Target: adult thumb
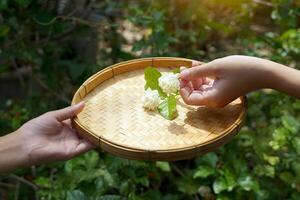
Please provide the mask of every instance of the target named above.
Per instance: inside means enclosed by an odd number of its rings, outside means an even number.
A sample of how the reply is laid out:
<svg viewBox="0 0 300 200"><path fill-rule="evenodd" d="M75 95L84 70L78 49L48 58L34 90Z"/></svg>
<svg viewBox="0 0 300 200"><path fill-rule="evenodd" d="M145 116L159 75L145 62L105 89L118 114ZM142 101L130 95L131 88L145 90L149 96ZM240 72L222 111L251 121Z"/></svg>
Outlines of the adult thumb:
<svg viewBox="0 0 300 200"><path fill-rule="evenodd" d="M199 65L194 67L183 70L180 74L180 78L185 80L189 80L189 81L201 78L212 76L217 76L217 71L214 65L210 63L206 63L206 64Z"/></svg>
<svg viewBox="0 0 300 200"><path fill-rule="evenodd" d="M63 121L70 118L74 117L83 110L84 106L84 102L83 101L79 103L62 109L54 111L54 114L58 121Z"/></svg>

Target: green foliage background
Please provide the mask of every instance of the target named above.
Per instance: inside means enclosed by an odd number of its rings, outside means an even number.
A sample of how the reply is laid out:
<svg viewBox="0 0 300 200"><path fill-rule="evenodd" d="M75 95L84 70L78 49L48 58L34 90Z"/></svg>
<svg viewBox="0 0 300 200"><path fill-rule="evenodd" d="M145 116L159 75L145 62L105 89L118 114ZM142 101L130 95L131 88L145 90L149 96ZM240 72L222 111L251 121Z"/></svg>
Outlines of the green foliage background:
<svg viewBox="0 0 300 200"><path fill-rule="evenodd" d="M299 69L300 47L300 1L296 0L205 0L125 1L93 0L77 1L57 0L0 0L0 87L2 96L0 98L0 133L3 135L17 129L22 123L49 110L67 106L76 88L89 76L103 68L119 61L148 56L176 56L208 61L214 58L234 54L242 54L267 58ZM194 159L177 162L154 162L134 161L118 158L101 151L93 151L66 162L43 165L17 171L0 177L0 199L66 199L70 200L85 199L89 200L142 199L223 199L300 199L300 125L299 120L300 102L283 94L268 89L248 94L249 108L246 123L236 138L228 144L216 151Z"/></svg>

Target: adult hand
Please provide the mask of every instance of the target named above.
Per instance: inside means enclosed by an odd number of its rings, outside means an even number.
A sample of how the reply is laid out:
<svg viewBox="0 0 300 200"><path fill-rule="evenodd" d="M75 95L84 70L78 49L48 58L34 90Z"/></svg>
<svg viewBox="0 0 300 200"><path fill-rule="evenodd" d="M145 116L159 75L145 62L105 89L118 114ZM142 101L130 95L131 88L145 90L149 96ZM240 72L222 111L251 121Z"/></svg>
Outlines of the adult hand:
<svg viewBox="0 0 300 200"><path fill-rule="evenodd" d="M84 104L82 101L81 103L59 110L48 112L27 122L16 131L12 133L0 138L0 171L6 171L18 167L34 165L56 161L67 160L87 151L88 151L95 147L89 142L78 136L75 130L71 126L70 119L78 114L84 108Z"/></svg>

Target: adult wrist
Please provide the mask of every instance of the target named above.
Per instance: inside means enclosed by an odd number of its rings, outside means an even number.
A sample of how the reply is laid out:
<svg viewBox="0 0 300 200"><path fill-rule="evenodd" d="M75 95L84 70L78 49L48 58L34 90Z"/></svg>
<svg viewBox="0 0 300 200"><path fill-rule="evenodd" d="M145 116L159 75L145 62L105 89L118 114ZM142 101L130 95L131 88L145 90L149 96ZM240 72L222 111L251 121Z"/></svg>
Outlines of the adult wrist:
<svg viewBox="0 0 300 200"><path fill-rule="evenodd" d="M18 130L14 132L4 136L0 138L0 172L4 172L13 170L17 168L29 166L29 162L28 155L27 151L23 144L22 137L21 133Z"/></svg>

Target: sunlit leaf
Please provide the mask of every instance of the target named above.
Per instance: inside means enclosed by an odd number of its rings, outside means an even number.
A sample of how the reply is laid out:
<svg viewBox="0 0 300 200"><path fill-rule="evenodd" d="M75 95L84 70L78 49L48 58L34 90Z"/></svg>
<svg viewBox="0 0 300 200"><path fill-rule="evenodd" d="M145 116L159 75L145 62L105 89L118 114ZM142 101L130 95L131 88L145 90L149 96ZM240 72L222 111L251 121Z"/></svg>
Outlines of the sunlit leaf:
<svg viewBox="0 0 300 200"><path fill-rule="evenodd" d="M167 98L162 101L158 107L159 112L160 112L163 117L169 120L171 120L177 117L178 113L177 112L176 103L176 99L174 95L169 95Z"/></svg>
<svg viewBox="0 0 300 200"><path fill-rule="evenodd" d="M144 72L144 76L146 81L145 88L145 89L150 88L153 90L158 90L160 96L164 96L165 97L166 95L159 86L158 81L158 80L161 75L161 73L156 69L152 67L147 67Z"/></svg>

